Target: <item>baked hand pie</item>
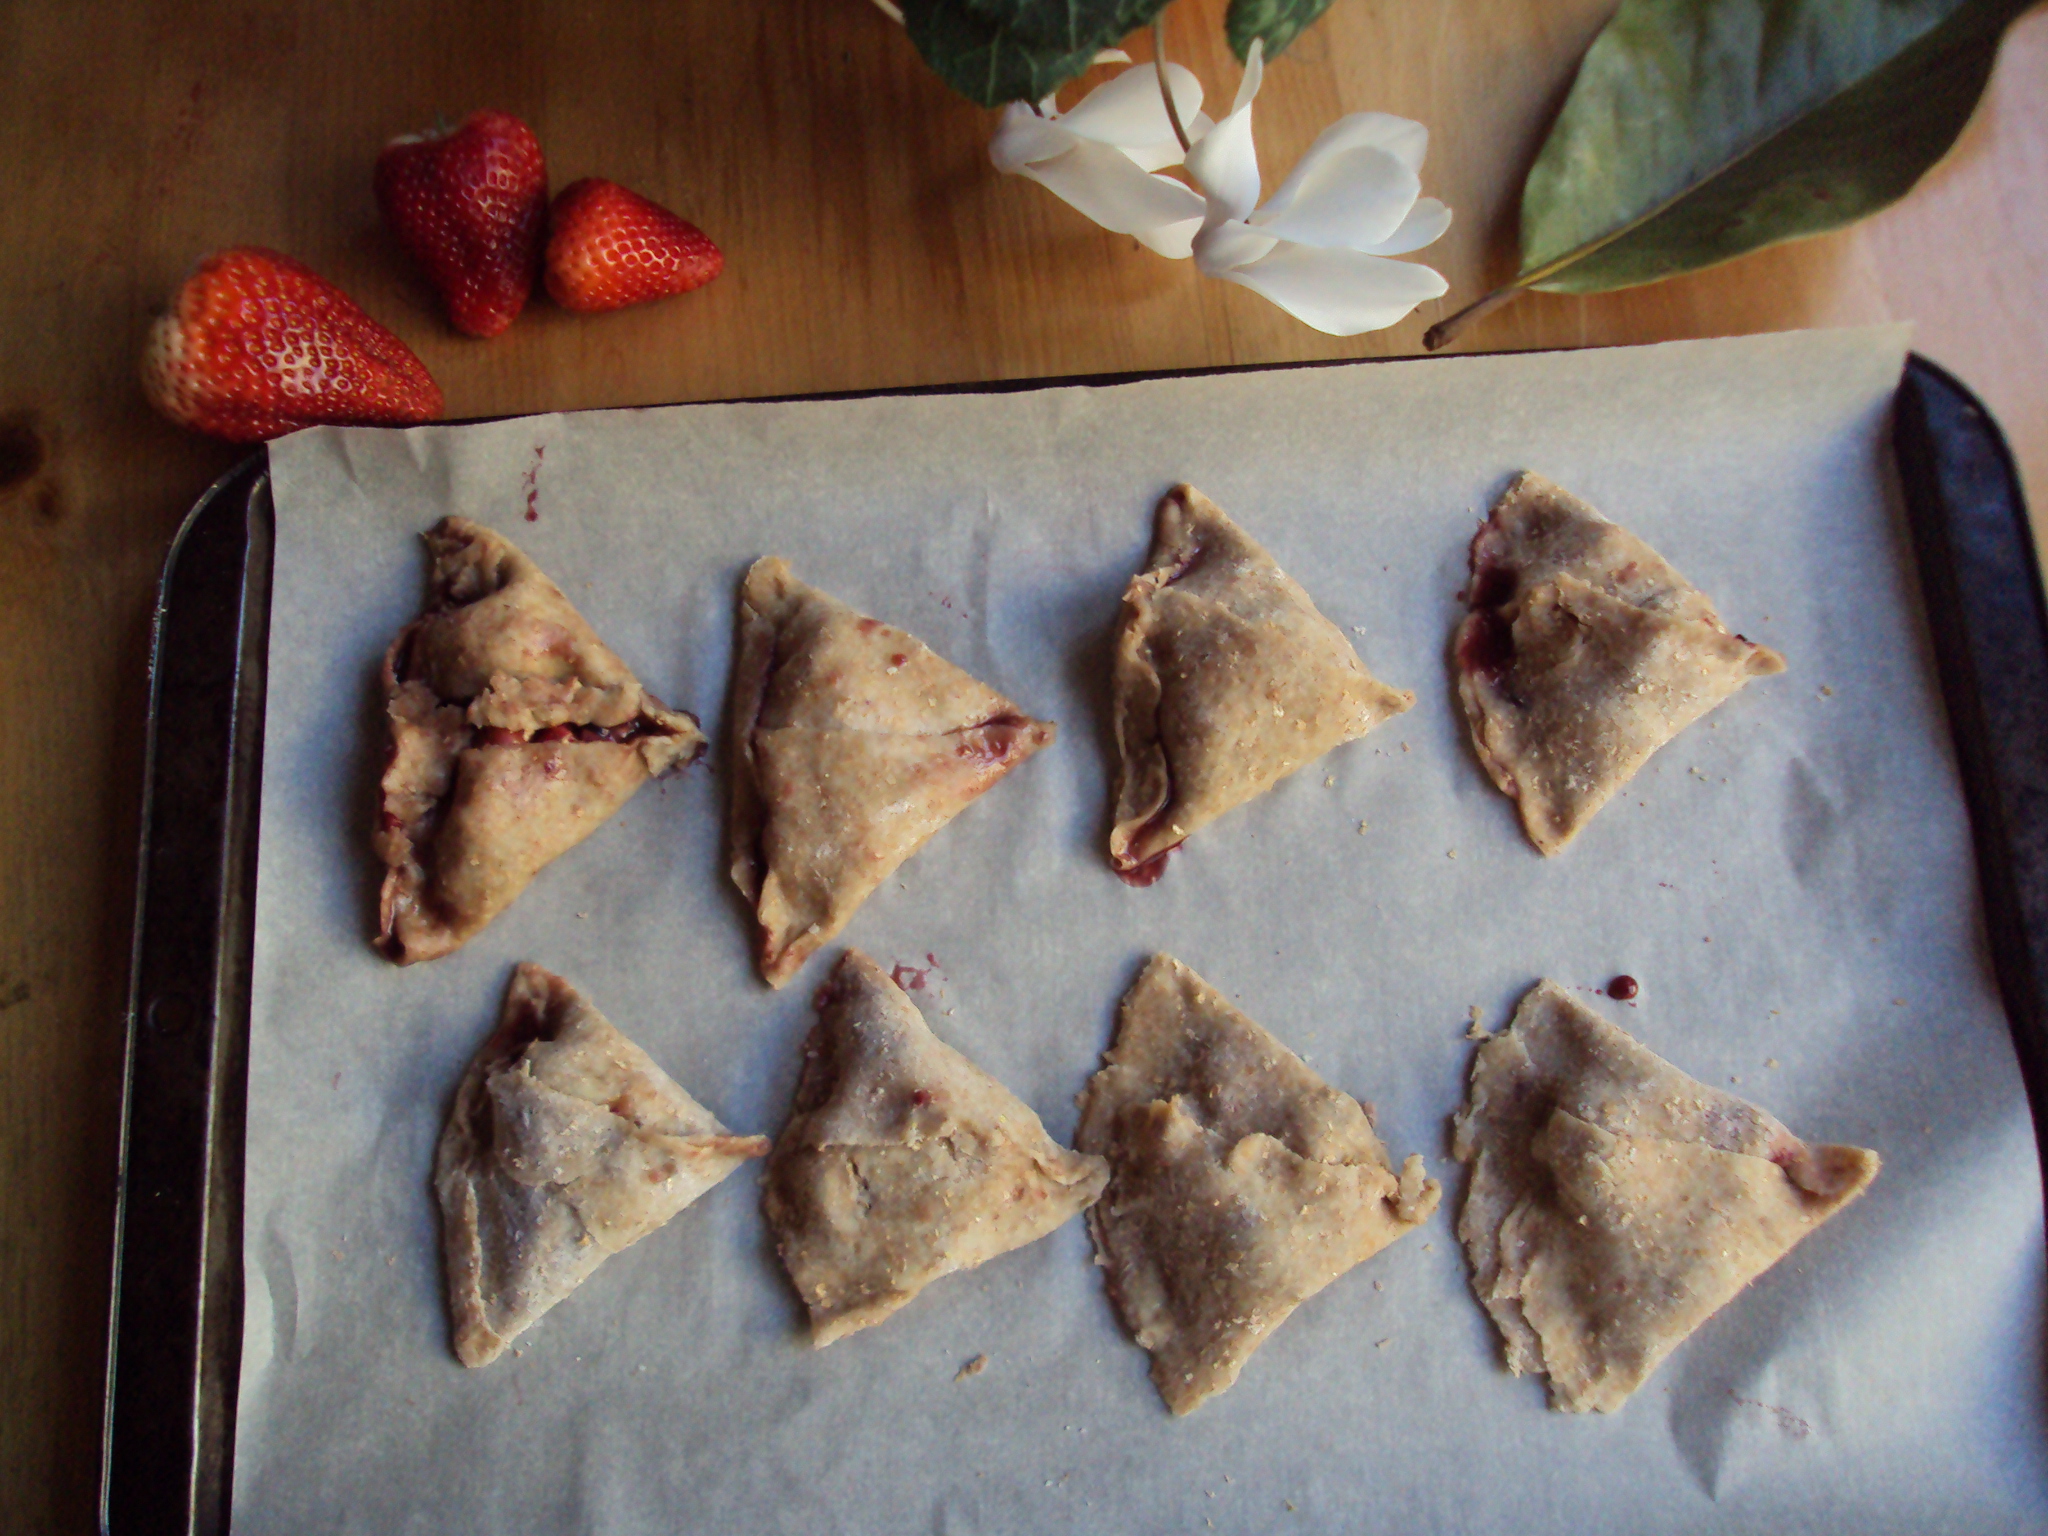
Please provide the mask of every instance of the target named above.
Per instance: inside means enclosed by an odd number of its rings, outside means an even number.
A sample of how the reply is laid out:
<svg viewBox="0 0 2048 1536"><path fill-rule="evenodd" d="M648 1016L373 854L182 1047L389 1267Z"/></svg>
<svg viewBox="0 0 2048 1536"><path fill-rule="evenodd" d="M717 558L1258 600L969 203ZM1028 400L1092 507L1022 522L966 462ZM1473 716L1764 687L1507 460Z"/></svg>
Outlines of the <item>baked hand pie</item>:
<svg viewBox="0 0 2048 1536"><path fill-rule="evenodd" d="M1880 1169L1878 1154L1857 1147L1806 1144L1760 1108L1681 1073L1547 979L1524 996L1510 1028L1478 1048L1467 1103L1454 1120L1454 1153L1472 1172L1458 1230L1472 1264L1475 1291L1503 1334L1509 1371L1545 1373L1555 1409L1613 1411L1708 1317L1869 1186Z"/></svg>
<svg viewBox="0 0 2048 1536"><path fill-rule="evenodd" d="M1478 757L1503 793L1516 801L1529 840L1545 855L1560 852L1657 749L1752 679L1784 671L1782 655L1725 630L1710 601L1641 540L1536 474L1522 473L1507 490L1471 542L1467 614L1454 642L1459 690Z"/></svg>
<svg viewBox="0 0 2048 1536"><path fill-rule="evenodd" d="M653 1232L746 1161L769 1152L766 1137L733 1135L563 979L533 964L521 964L508 987L499 1022L467 1069L439 1144L434 1181L441 1209L455 1353L465 1366L482 1366L587 1278L607 1257Z"/></svg>
<svg viewBox="0 0 2048 1536"><path fill-rule="evenodd" d="M764 1211L789 1274L810 1313L812 1343L819 1348L885 1319L940 1276L975 1266L1046 1235L1097 1200L1108 1174L1102 1159L1071 1152L1051 1139L1031 1109L969 1060L934 1036L906 995L865 956L848 950L819 994L817 1022L805 1042L803 1072L791 1115L768 1163Z"/></svg>
<svg viewBox="0 0 2048 1536"><path fill-rule="evenodd" d="M382 677L391 736L374 847L387 868L381 894L379 947L400 964L440 957L466 942L519 895L538 871L596 830L649 778L694 760L705 742L694 716L667 708L649 693L534 562L498 533L452 516L425 535L433 561L428 610L402 630L385 655Z"/></svg>
<svg viewBox="0 0 2048 1536"><path fill-rule="evenodd" d="M905 632L867 616L794 578L784 560L756 561L742 585L729 725L733 788L729 824L732 878L757 912L760 972L772 986L782 987L814 952L838 934L867 896L944 825L1003 776L1055 739L1055 725L1031 717Z"/></svg>
<svg viewBox="0 0 2048 1536"><path fill-rule="evenodd" d="M1107 1156L1113 1177L1089 1221L1112 1299L1136 1342L1153 1355L1152 1378L1173 1413L1186 1414L1230 1386L1254 1351L1303 1301L1428 1218L1439 1202L1440 1188L1413 1154L1396 1175L1364 1105L1330 1085L1180 962L1162 955L1152 958L1121 1004L1116 1042L1083 1093L1077 1147Z"/></svg>
<svg viewBox="0 0 2048 1536"><path fill-rule="evenodd" d="M1150 885L1163 873L1166 859L1189 835L1339 744L1359 737L1414 704L1414 694L1382 684L1366 670L1350 643L1261 547L1199 491L1182 484L1159 502L1149 563L1127 586L1115 645L1113 719L1121 763L1109 849L1112 867L1131 885Z"/></svg>

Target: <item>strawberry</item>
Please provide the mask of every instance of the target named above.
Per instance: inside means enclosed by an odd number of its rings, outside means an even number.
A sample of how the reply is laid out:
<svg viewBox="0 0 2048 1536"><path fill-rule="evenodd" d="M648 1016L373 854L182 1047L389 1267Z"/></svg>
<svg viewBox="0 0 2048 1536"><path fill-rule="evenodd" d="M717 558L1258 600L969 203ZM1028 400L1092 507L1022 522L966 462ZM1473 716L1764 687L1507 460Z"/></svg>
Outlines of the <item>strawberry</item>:
<svg viewBox="0 0 2048 1536"><path fill-rule="evenodd" d="M258 247L235 247L203 260L150 330L142 363L142 384L151 402L174 422L234 441L257 441L319 423L408 424L438 418L445 408L442 393L418 358L402 341L363 312L344 292L292 258Z"/></svg>
<svg viewBox="0 0 2048 1536"><path fill-rule="evenodd" d="M554 201L546 259L546 286L551 296L567 310L586 313L611 310L694 289L714 279L724 267L721 251L701 230L659 205L612 182L589 177L566 188Z"/></svg>
<svg viewBox="0 0 2048 1536"><path fill-rule="evenodd" d="M482 111L471 115L456 129L393 139L378 156L374 176L375 198L388 225L439 291L455 328L478 337L494 336L508 327L524 307L540 265L547 200L546 171L540 144L526 124L504 112Z"/></svg>

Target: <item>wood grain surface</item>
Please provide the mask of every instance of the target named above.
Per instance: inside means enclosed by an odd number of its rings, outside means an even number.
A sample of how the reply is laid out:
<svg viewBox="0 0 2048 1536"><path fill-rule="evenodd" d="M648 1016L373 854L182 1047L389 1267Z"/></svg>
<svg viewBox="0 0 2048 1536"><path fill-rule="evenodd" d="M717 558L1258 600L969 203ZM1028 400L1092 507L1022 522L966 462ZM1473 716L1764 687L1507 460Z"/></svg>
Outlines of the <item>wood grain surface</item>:
<svg viewBox="0 0 2048 1536"><path fill-rule="evenodd" d="M993 117L948 94L887 19L864 1L438 0L431 4L102 0L76 6L0 0L0 709L0 1518L0 1531L84 1531L94 1514L151 588L179 517L238 451L181 433L151 415L134 380L147 319L201 254L229 243L266 243L296 255L339 282L421 352L457 416L1107 371L1416 352L1425 327L1512 272L1518 183L1611 0L1343 0L1270 71L1257 122L1269 182L1339 113L1371 107L1420 118L1434 130L1424 187L1457 210L1453 231L1425 256L1450 278L1451 294L1389 332L1344 342L1305 329L1254 296L1098 230L1033 184L993 174L985 154ZM2011 33L1985 103L1959 145L1904 204L1856 229L1619 296L1526 298L1468 335L1466 350L1602 345L1898 318L1989 402L2015 444L2036 509L2048 501L2048 17L2037 9ZM727 252L727 274L702 292L649 308L582 320L539 304L504 337L483 343L454 335L376 220L369 169L384 139L488 104L521 114L543 139L555 184L597 173L640 189L704 226ZM1220 43L1221 0L1183 0L1169 12L1170 48L1226 104L1239 73Z"/></svg>

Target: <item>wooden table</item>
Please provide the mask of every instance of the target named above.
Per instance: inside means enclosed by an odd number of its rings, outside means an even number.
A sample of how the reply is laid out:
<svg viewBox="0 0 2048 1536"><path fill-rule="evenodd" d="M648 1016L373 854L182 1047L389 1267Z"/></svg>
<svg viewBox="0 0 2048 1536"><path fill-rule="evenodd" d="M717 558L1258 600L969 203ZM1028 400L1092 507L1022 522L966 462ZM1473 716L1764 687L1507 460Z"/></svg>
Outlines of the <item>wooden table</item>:
<svg viewBox="0 0 2048 1536"><path fill-rule="evenodd" d="M949 95L882 14L860 0L788 0L751 6L651 0L242 5L134 0L65 7L0 2L0 204L7 278L0 300L0 1042L0 1530L77 1531L93 1521L151 588L180 515L238 452L176 431L150 414L134 381L146 321L200 254L233 242L275 245L332 276L422 353L457 416L1045 375L1416 352L1425 326L1511 273L1518 181L1611 0L1344 0L1273 69L1257 110L1269 181L1341 112L1371 107L1420 118L1434 130L1424 186L1457 209L1457 224L1426 256L1451 280L1450 296L1387 333L1341 342L1304 329L1255 297L1098 230L1039 188L989 169L990 116ZM1599 345L1899 318L1917 322L1917 345L1982 392L2012 438L2037 510L2048 504L2048 17L2036 10L2012 32L1983 107L1957 147L1905 203L1857 229L1621 296L1524 299L1465 338L1467 349ZM487 104L518 112L540 133L556 184L598 173L641 189L705 226L727 251L727 274L700 294L649 309L579 320L543 305L489 344L454 336L378 224L369 168L384 139ZM1184 0L1169 13L1171 50L1226 104L1238 76L1220 43L1221 0Z"/></svg>

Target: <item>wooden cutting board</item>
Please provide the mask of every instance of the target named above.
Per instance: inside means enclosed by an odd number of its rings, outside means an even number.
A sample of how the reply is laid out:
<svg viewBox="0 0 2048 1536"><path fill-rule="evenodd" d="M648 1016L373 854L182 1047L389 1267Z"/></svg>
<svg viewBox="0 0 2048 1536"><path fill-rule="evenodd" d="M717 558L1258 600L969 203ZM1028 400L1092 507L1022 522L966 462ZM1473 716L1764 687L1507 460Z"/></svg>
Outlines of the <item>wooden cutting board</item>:
<svg viewBox="0 0 2048 1536"><path fill-rule="evenodd" d="M1512 273L1518 183L1611 0L1343 0L1272 69L1258 108L1259 144L1273 181L1338 114L1373 107L1422 119L1434 132L1424 186L1458 212L1452 232L1425 256L1450 279L1451 294L1387 333L1345 341L1308 331L1255 297L1096 229L1036 186L992 173L985 153L993 117L950 95L866 0L711 6L698 0L441 0L432 6L117 0L70 8L0 0L0 722L0 1478L0 1529L80 1530L93 1522L150 592L178 518L238 451L179 433L151 415L133 380L142 331L196 257L222 245L260 242L292 253L338 281L421 352L457 416L1091 372L1414 353L1426 326ZM1462 343L1488 349L1598 345L1909 317L1921 347L1983 393L2013 439L2037 509L2048 501L2048 14L2035 12L2011 34L1984 105L1955 151L1903 205L1851 232L1753 256L1707 274L1602 299L1528 297ZM639 188L704 226L727 252L727 274L701 293L645 310L579 320L542 305L492 343L454 336L376 221L368 173L384 139L488 104L519 113L543 138L555 184L597 173ZM1239 77L1220 40L1221 0L1183 0L1169 12L1171 55L1197 70L1220 110Z"/></svg>

